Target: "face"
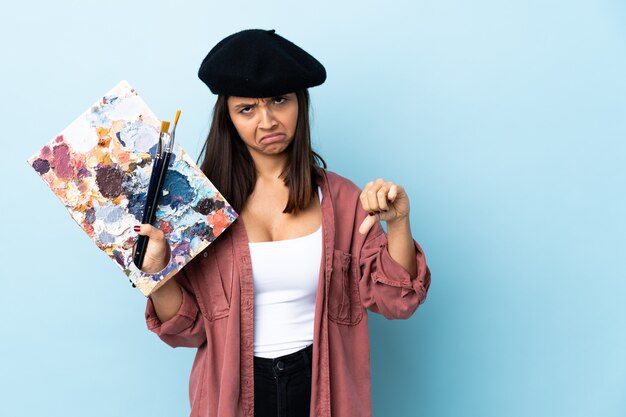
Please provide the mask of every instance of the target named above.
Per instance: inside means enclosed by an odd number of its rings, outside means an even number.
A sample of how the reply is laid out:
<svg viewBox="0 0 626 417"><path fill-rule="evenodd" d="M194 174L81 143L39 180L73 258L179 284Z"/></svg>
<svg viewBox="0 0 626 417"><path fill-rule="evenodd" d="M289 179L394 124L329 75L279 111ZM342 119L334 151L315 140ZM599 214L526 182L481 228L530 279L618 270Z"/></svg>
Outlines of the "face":
<svg viewBox="0 0 626 417"><path fill-rule="evenodd" d="M255 98L229 97L227 101L229 114L232 121L239 135L247 146L253 156L266 155L280 155L289 145L293 140L296 128L298 115L298 104L295 92L283 95L269 98Z"/></svg>

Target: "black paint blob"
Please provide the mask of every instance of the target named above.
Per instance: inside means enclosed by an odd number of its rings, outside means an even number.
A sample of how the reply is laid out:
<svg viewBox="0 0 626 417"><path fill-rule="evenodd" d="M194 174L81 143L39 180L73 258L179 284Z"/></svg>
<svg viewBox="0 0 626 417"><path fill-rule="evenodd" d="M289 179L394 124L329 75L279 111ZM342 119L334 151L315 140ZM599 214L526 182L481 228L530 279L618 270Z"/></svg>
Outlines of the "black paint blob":
<svg viewBox="0 0 626 417"><path fill-rule="evenodd" d="M197 206L193 207L194 210L204 215L208 215L214 211L222 209L225 205L223 201L211 199L212 198L205 198L198 203Z"/></svg>
<svg viewBox="0 0 626 417"><path fill-rule="evenodd" d="M96 181L102 195L108 198L114 198L118 196L122 193L123 189L122 185L124 180L124 174L121 170L114 166L101 166L97 168Z"/></svg>
<svg viewBox="0 0 626 417"><path fill-rule="evenodd" d="M48 160L43 159L39 158L40 159L35 160L32 165L33 167L38 173L43 175L43 174L47 173L50 169L50 165Z"/></svg>

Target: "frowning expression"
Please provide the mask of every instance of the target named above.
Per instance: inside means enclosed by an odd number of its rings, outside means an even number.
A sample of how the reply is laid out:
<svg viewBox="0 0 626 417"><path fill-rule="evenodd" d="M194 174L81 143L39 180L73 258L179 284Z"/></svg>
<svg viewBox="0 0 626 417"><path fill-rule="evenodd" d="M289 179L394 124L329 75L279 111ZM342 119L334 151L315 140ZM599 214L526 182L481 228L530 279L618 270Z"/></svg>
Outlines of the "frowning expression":
<svg viewBox="0 0 626 417"><path fill-rule="evenodd" d="M250 151L253 157L263 155L279 155L286 149L293 140L296 130L298 115L298 102L295 92L274 97L262 98L229 97L227 101L229 114L232 121L239 135Z"/></svg>

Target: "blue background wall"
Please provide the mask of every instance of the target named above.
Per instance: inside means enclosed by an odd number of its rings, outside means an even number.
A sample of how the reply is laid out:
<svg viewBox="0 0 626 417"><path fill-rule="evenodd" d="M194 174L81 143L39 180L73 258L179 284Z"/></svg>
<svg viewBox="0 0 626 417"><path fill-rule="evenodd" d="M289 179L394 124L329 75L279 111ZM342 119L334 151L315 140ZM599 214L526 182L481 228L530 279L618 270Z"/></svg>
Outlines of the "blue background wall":
<svg viewBox="0 0 626 417"><path fill-rule="evenodd" d="M624 263L626 224L626 3L615 0L438 1L249 2L115 2L15 2L2 10L1 48L3 223L0 305L0 416L182 416L188 413L187 384L194 351L169 348L146 329L143 319L145 299L75 225L64 208L25 161L120 79L127 79L160 117L171 118L176 108L184 110L177 138L196 157L206 133L214 98L194 74L209 47L228 34L247 27L273 28L317 57L328 68L328 82L312 90L315 144L334 170L361 184L381 176L405 185L411 198L413 235L424 246L434 279L426 302L409 321L390 322L371 314L371 328L374 412L378 417L626 416L626 270Z"/></svg>

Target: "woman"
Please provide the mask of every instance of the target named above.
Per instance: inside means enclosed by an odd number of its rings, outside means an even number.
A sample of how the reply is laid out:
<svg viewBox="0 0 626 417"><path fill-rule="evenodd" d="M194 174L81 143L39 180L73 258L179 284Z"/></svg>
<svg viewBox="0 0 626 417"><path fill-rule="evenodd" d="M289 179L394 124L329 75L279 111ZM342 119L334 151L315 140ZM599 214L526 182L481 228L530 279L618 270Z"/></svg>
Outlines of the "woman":
<svg viewBox="0 0 626 417"><path fill-rule="evenodd" d="M421 250L411 237L409 222L409 199L401 186L380 179L368 183L363 190L338 175L325 170L325 162L311 150L308 113L309 97L307 89L325 82L325 68L308 53L272 31L246 30L225 38L210 51L200 67L199 76L218 97L201 168L241 216L214 243L149 298L146 310L147 326L169 345L198 348L190 379L191 416L371 416L369 345L366 309L394 318L408 318L425 298L431 279ZM170 256L161 231L149 225L140 225L137 233L151 237L143 270L153 273L165 267ZM388 237L383 231L378 220L387 222Z"/></svg>

